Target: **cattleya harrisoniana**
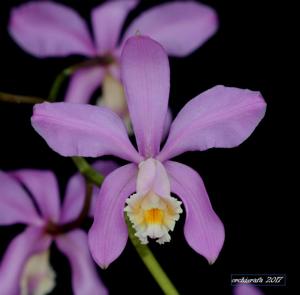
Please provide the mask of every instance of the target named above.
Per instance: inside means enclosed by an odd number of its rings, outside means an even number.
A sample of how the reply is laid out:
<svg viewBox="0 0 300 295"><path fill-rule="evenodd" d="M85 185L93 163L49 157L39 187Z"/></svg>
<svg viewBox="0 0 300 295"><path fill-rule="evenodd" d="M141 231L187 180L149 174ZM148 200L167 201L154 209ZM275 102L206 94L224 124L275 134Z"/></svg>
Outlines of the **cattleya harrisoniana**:
<svg viewBox="0 0 300 295"><path fill-rule="evenodd" d="M130 11L136 7L140 1L136 0L114 0L107 1L93 9L91 15L91 20L94 36L94 41L90 35L86 23L76 11L61 4L49 1L35 1L21 5L12 10L9 26L10 35L24 50L33 55L40 58L51 57L62 57L74 54L82 55L92 59L99 58L99 63L94 66L78 70L73 74L64 101L82 103L88 103L96 89L102 85L102 95L96 104L108 107L122 117L130 132L131 128L127 106L120 80L120 69L119 64L121 50L127 38L139 32L144 35L148 35L162 44L169 55L180 57L186 56L199 47L216 32L218 25L216 12L212 8L194 1L174 1L156 6L144 12L133 21L121 36L123 25ZM166 116L166 126L170 123L170 116Z"/></svg>
<svg viewBox="0 0 300 295"><path fill-rule="evenodd" d="M63 156L99 157L105 155L113 155L131 162L115 170L106 177L98 195L92 228L89 233L89 244L93 257L100 266L106 267L119 256L125 247L128 235L124 214L125 210L136 231L136 235L143 243L147 243L148 238L155 239L160 243L170 241L170 233L181 212L181 203L170 194L175 194L182 200L186 213L184 232L186 240L193 249L212 263L216 260L224 242L224 226L212 208L210 201L202 180L198 173L186 165L170 160L171 158L188 151L203 150L220 147L228 148L237 146L249 137L264 116L266 108L266 103L259 92L223 86L216 86L197 96L185 105L173 121L164 147L160 147L164 131L164 123L168 108L168 101L170 86L170 75L167 53L160 44L148 37L139 35L129 38L124 46L120 62L121 74L138 150L131 143L121 118L107 108L96 106L63 102L59 103L44 103L35 105L32 120L33 127L46 141L51 148Z"/></svg>
<svg viewBox="0 0 300 295"><path fill-rule="evenodd" d="M80 295L109 294L98 276L94 263L89 252L87 234L82 230L77 228L67 232L57 232L49 231L53 224L61 225L72 221L77 218L83 206L86 191L84 178L78 174L74 175L70 180L67 186L64 202L60 205L58 184L53 173L49 171L39 170L28 170L24 169L7 173L0 171L0 225L4 226L16 224L27 224L26 229L15 238L9 245L0 263L0 295L41 295L48 294L55 286L55 273L49 263L49 254L51 243L55 242L58 249L68 258L72 273L72 286L74 295ZM112 161L100 161L94 165L105 175L117 167ZM90 214L94 211L92 205ZM94 198L97 190L95 187Z"/></svg>

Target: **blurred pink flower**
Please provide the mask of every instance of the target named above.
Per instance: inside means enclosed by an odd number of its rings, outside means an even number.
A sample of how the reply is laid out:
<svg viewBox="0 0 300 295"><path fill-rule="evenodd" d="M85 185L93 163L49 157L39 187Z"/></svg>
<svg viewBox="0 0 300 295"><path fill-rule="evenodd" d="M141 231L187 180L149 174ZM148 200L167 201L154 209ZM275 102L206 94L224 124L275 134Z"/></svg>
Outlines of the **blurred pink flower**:
<svg viewBox="0 0 300 295"><path fill-rule="evenodd" d="M52 149L64 156L73 156L96 157L104 155L112 155L133 162L117 169L107 176L101 188L95 210L94 222L89 234L89 242L92 255L100 266L105 267L118 257L125 247L128 235L127 228L124 217L124 205L127 213L142 243L147 243L148 237L156 239L159 244L170 241L169 231L173 229L176 221L182 211L180 202L171 196L171 192L179 196L185 205L186 217L184 232L188 244L211 263L215 261L222 247L224 239L224 229L222 223L212 208L201 177L193 169L169 159L187 151L204 150L216 147L228 148L237 146L249 137L264 116L266 108L266 103L259 92L221 86L217 86L199 95L186 104L174 120L164 147L160 148L168 106L168 101L170 86L170 78L168 58L165 51L161 45L148 37L137 36L129 38L124 47L121 59L121 75L138 148L138 151L134 148L129 139L123 123L117 115L106 108L91 105L63 103L44 103L35 105L32 120L33 127L46 141Z"/></svg>
<svg viewBox="0 0 300 295"><path fill-rule="evenodd" d="M107 2L93 9L91 16L94 40L90 36L87 26L84 21L77 12L61 4L49 1L27 3L12 10L9 26L9 32L13 39L26 51L37 57L61 57L76 54L84 55L90 58L99 57L115 61L106 65L87 68L78 70L72 78L64 101L87 103L96 89L103 83L102 96L99 104L107 106L124 119L125 123L129 125L128 111L122 88L120 84L119 63L120 52L126 39L137 32L151 37L163 45L169 55L180 57L188 55L200 46L215 33L218 27L217 15L212 8L194 1L174 1L156 6L144 12L132 22L121 37L122 28L128 14L140 2L137 0L116 0Z"/></svg>
<svg viewBox="0 0 300 295"><path fill-rule="evenodd" d="M72 221L77 218L82 208L85 196L85 182L83 177L77 173L70 180L67 187L64 202L60 205L58 184L53 173L49 171L33 170L20 170L9 173L0 172L0 225L10 225L18 223L25 223L28 227L12 241L2 259L0 266L0 295L35 294L46 294L55 287L55 275L49 264L49 249L53 240L59 249L69 260L72 272L72 285L74 294L81 295L108 294L106 289L100 280L89 252L87 235L82 229L76 229L61 235L50 235L46 230L48 223L62 224ZM108 173L116 167L109 162L101 162L96 165Z"/></svg>
<svg viewBox="0 0 300 295"><path fill-rule="evenodd" d="M264 295L262 291L258 288L253 285L249 284L240 284L235 287L234 286L234 290L233 294L236 295Z"/></svg>

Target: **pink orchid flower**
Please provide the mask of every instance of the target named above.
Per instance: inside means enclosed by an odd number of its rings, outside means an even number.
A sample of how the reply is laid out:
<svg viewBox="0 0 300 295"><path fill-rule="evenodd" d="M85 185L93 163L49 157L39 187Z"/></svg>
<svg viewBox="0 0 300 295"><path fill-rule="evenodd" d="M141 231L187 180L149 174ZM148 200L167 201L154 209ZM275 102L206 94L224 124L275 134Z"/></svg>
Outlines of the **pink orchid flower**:
<svg viewBox="0 0 300 295"><path fill-rule="evenodd" d="M9 173L0 172L0 225L10 225L18 223L25 223L28 227L12 241L2 259L0 266L0 295L37 294L48 294L55 286L55 274L49 263L49 252L50 246L53 240L59 249L69 260L72 272L72 284L74 295L109 294L100 280L89 252L87 235L82 229L76 229L64 234L56 235L49 234L46 229L49 223L63 224L72 221L78 217L83 205L85 194L85 181L78 173L72 177L68 184L64 201L61 207L60 205L58 184L53 173L49 171L31 170L20 170ZM110 162L100 162L95 166L108 173L117 167ZM39 213L35 207L34 202L39 210Z"/></svg>
<svg viewBox="0 0 300 295"><path fill-rule="evenodd" d="M249 284L238 284L234 289L233 295L264 295L262 291L253 285Z"/></svg>
<svg viewBox="0 0 300 295"><path fill-rule="evenodd" d="M187 151L202 150L217 147L229 148L237 146L250 136L265 114L266 104L259 92L221 86L217 86L199 95L186 104L174 120L164 147L160 149L165 117L167 112L170 86L169 64L167 54L161 45L148 37L136 36L128 39L124 47L121 59L121 75L138 148L138 152L129 140L123 121L117 115L106 108L89 105L65 103L44 103L35 105L32 120L33 127L46 141L50 147L61 155L70 156L98 157L104 155L113 155L132 162L115 170L107 176L101 188L96 205L93 225L89 233L89 244L93 257L100 266L105 267L118 257L125 247L128 236L124 215L126 211L142 243L147 243L149 237L162 243L170 241L169 231L173 229L176 221L182 211L181 202L171 196L171 192L180 197L184 204L186 212L184 231L186 241L197 252L207 258L211 264L215 261L222 247L224 239L224 226L212 208L209 198L201 178L195 171L187 166L170 160L172 158Z"/></svg>
<svg viewBox="0 0 300 295"><path fill-rule="evenodd" d="M144 35L148 35L162 44L165 48L169 55L180 57L188 55L200 46L216 32L218 25L216 13L212 8L194 1L174 1L157 6L143 13L131 23L121 39L120 36L124 22L128 14L139 2L138 0L108 1L94 9L91 14L92 26L94 34L94 42L91 38L86 24L77 12L61 4L46 1L40 2L34 2L22 5L13 10L10 18L9 31L14 40L26 51L37 57L61 57L76 54L84 55L90 58L99 57L109 60L114 60L106 65L101 65L80 70L73 75L64 101L87 103L96 89L103 83L102 97L98 104L108 107L117 113L129 126L128 111L122 87L119 81L119 59L122 46L127 38L139 32Z"/></svg>

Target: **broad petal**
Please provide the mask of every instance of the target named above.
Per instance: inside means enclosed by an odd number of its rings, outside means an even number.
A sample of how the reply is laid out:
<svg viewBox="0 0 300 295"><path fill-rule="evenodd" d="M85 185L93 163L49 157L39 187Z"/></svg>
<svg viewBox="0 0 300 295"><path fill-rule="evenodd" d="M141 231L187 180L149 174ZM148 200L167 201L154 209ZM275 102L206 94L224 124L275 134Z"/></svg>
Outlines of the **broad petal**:
<svg viewBox="0 0 300 295"><path fill-rule="evenodd" d="M177 1L174 3L168 3L157 6L141 14L129 27L125 35L124 40L133 35L138 31L143 35L149 36L163 45L168 54L175 56L185 56L191 53L209 39L216 31L218 27L218 22L215 10L205 5L191 1Z"/></svg>
<svg viewBox="0 0 300 295"><path fill-rule="evenodd" d="M16 295L20 294L20 284L21 278L23 271L25 265L30 256L36 253L43 251L49 247L51 240L49 236L43 235L42 230L34 227L30 227L20 234L11 242L2 259L0 267L0 278L1 294L10 295Z"/></svg>
<svg viewBox="0 0 300 295"><path fill-rule="evenodd" d="M139 0L118 0L114 1L109 1L99 6L92 11L92 23L98 51L101 54L107 54L112 52L115 48L119 39L121 30L124 22L129 12L138 4Z"/></svg>
<svg viewBox="0 0 300 295"><path fill-rule="evenodd" d="M22 223L39 225L43 224L43 220L41 219L36 211L32 202L26 191L22 188L21 184L8 174L0 171L0 225L9 225L17 223Z"/></svg>
<svg viewBox="0 0 300 295"><path fill-rule="evenodd" d="M57 181L55 175L50 171L36 170L24 169L12 172L12 175L18 180L31 192L32 196L35 200L45 220L50 220L54 222L58 221L60 212L60 206L59 189Z"/></svg>
<svg viewBox="0 0 300 295"><path fill-rule="evenodd" d="M263 295L263 292L258 288L250 284L238 284L234 289L234 295Z"/></svg>
<svg viewBox="0 0 300 295"><path fill-rule="evenodd" d="M84 231L80 230L75 230L67 234L59 236L56 240L56 243L61 252L68 257L72 271L72 283L73 291L75 295L92 295L94 294L105 295L109 293L99 278L97 272L96 267L93 261L89 252L87 235Z"/></svg>
<svg viewBox="0 0 300 295"><path fill-rule="evenodd" d="M157 158L162 161L169 159L184 152L198 150L202 151L213 147L220 148L229 148L237 146L248 138L265 115L266 108L266 104L263 98L259 92L235 88L220 86L216 86L189 101L179 113L171 126L170 133L166 143L160 154Z"/></svg>
<svg viewBox="0 0 300 295"><path fill-rule="evenodd" d="M49 57L66 56L72 54L78 54L90 56L95 54L95 50L86 25L83 19L73 10L61 4L55 3L48 1L44 1L41 3L35 2L25 4L13 9L10 17L9 30L11 36L24 50L38 57Z"/></svg>
<svg viewBox="0 0 300 295"><path fill-rule="evenodd" d="M217 258L224 242L224 226L214 211L212 207L207 193L205 187L201 178L194 170L187 166L173 161L167 161L165 166L169 176L171 184L171 191L180 197L184 204L186 212L186 219L184 229L185 238L189 245L198 253L202 255L212 264Z"/></svg>
<svg viewBox="0 0 300 295"><path fill-rule="evenodd" d="M140 153L146 157L150 157L156 155L159 150L162 137L167 110L170 84L170 76L168 59L164 50L161 45L147 37L139 36L129 38L124 47L121 58L121 76L126 94L129 111Z"/></svg>
<svg viewBox="0 0 300 295"><path fill-rule="evenodd" d="M119 256L123 250L126 244L128 236L127 227L124 216L124 207L126 198L130 196L134 192L136 187L137 167L133 164L128 164L114 171L106 177L97 199L94 222L89 232L89 244L92 255L95 261L103 268L105 268Z"/></svg>
<svg viewBox="0 0 300 295"><path fill-rule="evenodd" d="M113 155L131 161L138 162L141 158L130 142L124 124L118 116L106 108L84 104L62 103L43 103L34 106L34 112L31 121L34 128L46 141L53 150L64 156L72 156L95 157L106 155Z"/></svg>
<svg viewBox="0 0 300 295"><path fill-rule="evenodd" d="M65 100L66 102L81 103L88 103L92 96L95 90L101 86L104 75L104 70L100 67L96 67L90 68L80 70L75 73L71 78L66 95Z"/></svg>
<svg viewBox="0 0 300 295"><path fill-rule="evenodd" d="M69 222L75 219L80 213L83 207L86 191L86 184L84 178L81 174L77 173L69 180L64 200L62 207L60 220L62 223ZM111 161L98 161L93 164L93 167L103 175L106 176L112 171L118 168L118 166L115 162ZM93 216L94 209L96 198L99 192L99 188L94 186L92 200L90 212L90 216Z"/></svg>

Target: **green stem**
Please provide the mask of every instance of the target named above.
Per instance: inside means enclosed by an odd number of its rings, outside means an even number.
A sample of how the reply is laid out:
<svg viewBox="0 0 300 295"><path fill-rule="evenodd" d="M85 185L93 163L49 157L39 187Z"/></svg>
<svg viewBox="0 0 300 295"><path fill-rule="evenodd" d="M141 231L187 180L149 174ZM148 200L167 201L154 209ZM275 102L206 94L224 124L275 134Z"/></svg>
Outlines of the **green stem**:
<svg viewBox="0 0 300 295"><path fill-rule="evenodd" d="M135 231L132 226L126 215L126 220L128 227L129 237L138 254L145 265L157 283L166 295L179 295L179 293L160 265L151 251L146 245L142 245L139 240L135 235Z"/></svg>
<svg viewBox="0 0 300 295"><path fill-rule="evenodd" d="M8 93L0 92L0 101L9 102L9 103L26 104L32 104L41 103L45 101L44 99L37 97L28 96L16 95Z"/></svg>
<svg viewBox="0 0 300 295"><path fill-rule="evenodd" d="M49 95L49 101L52 102L56 100L60 89L63 83L66 79L72 72L70 68L66 68L58 75L54 81L54 82L51 88Z"/></svg>
<svg viewBox="0 0 300 295"><path fill-rule="evenodd" d="M105 56L101 57L101 56L90 59L79 63L69 67L63 70L55 79L50 91L49 96L49 101L53 102L57 99L59 91L62 85L67 78L71 75L77 71L81 69L94 67L97 66L106 66L111 64L115 62L114 58L113 57L108 55L109 56Z"/></svg>
<svg viewBox="0 0 300 295"><path fill-rule="evenodd" d="M99 173L92 167L89 164L84 158L78 157L72 157L72 159L77 168L83 176L85 176L87 180L99 186L101 185L104 179L104 176Z"/></svg>

